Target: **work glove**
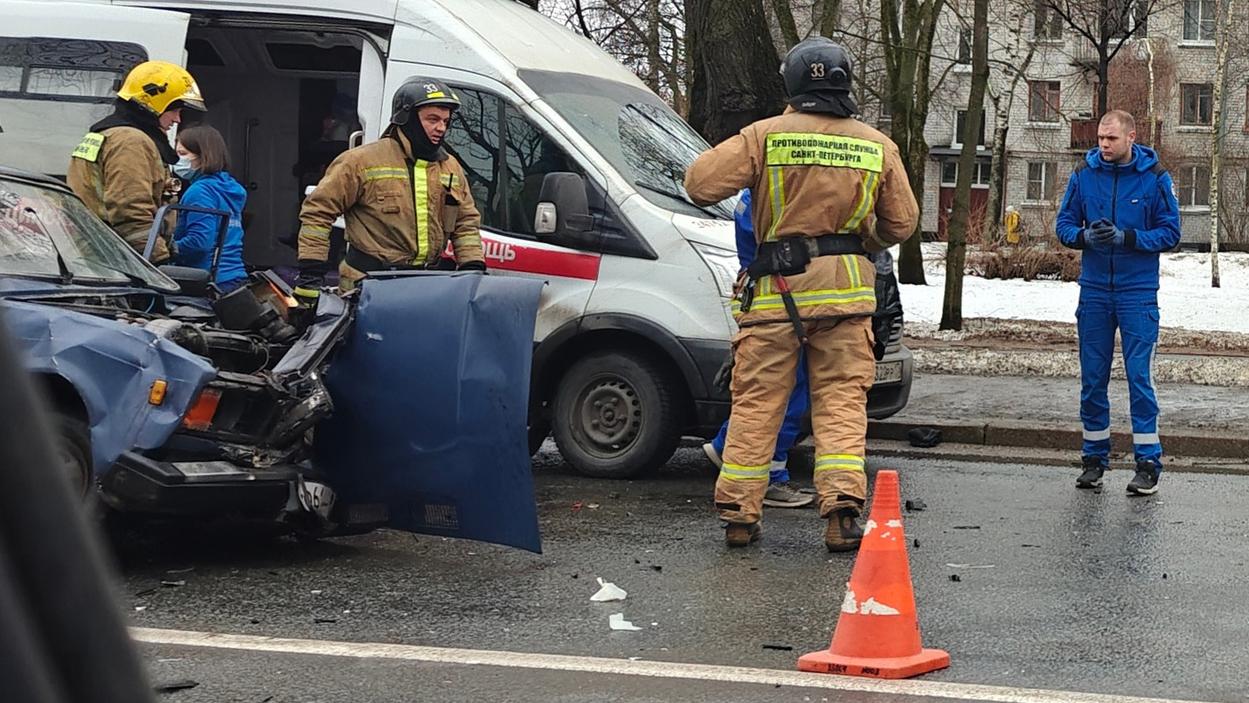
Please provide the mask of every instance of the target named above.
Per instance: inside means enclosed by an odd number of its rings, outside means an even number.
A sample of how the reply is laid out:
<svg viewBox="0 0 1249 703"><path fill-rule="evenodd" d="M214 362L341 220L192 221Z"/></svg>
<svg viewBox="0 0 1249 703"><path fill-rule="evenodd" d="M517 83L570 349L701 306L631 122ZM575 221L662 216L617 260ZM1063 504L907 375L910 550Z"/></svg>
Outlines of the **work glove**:
<svg viewBox="0 0 1249 703"><path fill-rule="evenodd" d="M1123 230L1106 220L1101 220L1095 224L1094 222L1091 242L1097 247L1123 246L1125 239L1125 234Z"/></svg>
<svg viewBox="0 0 1249 703"><path fill-rule="evenodd" d="M298 264L300 269L296 284L293 290L293 294L302 307L315 309L320 295L320 291L324 286L324 282L328 266L327 262L314 260L300 260Z"/></svg>
<svg viewBox="0 0 1249 703"><path fill-rule="evenodd" d="M486 272L487 269L484 261L469 261L459 264L458 269L460 271L475 271Z"/></svg>

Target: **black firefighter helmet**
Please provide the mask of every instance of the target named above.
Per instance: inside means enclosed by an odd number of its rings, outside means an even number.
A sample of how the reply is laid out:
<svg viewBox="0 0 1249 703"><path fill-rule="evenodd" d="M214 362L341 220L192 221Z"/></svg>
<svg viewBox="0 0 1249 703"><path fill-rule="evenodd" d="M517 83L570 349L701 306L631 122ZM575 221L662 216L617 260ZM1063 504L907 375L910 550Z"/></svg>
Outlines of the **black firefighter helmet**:
<svg viewBox="0 0 1249 703"><path fill-rule="evenodd" d="M853 61L849 53L840 45L827 38L816 36L800 42L789 51L782 62L780 72L784 80L789 105L801 112L830 113L847 118L857 113L858 109L851 94L853 75Z"/></svg>
<svg viewBox="0 0 1249 703"><path fill-rule="evenodd" d="M435 79L420 77L413 77L404 82L396 92L393 99L391 123L400 126L407 124L411 114L423 106L436 105L448 107L454 112L461 104L457 94L446 84Z"/></svg>

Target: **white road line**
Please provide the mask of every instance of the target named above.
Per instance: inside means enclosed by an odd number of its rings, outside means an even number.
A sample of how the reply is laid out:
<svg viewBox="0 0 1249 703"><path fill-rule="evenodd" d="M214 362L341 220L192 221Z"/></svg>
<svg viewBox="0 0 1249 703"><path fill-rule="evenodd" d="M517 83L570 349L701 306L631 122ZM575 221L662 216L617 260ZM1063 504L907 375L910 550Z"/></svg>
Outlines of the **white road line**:
<svg viewBox="0 0 1249 703"><path fill-rule="evenodd" d="M927 697L993 703L1199 703L1191 701L1002 687L920 680L890 681L752 668L498 651L445 648L395 644L343 642L142 628L131 628L133 640L141 643L286 654L396 660L471 666L482 666L690 680L821 689L902 696Z"/></svg>

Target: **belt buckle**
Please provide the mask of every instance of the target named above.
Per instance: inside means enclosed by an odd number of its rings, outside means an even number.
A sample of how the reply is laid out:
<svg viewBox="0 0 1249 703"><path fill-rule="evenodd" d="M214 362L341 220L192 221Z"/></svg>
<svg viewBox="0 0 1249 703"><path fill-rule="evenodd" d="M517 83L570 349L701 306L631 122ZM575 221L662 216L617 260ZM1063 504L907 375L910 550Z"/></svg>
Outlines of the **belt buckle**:
<svg viewBox="0 0 1249 703"><path fill-rule="evenodd" d="M814 259L820 256L818 239L811 237L804 236L802 236L810 258Z"/></svg>

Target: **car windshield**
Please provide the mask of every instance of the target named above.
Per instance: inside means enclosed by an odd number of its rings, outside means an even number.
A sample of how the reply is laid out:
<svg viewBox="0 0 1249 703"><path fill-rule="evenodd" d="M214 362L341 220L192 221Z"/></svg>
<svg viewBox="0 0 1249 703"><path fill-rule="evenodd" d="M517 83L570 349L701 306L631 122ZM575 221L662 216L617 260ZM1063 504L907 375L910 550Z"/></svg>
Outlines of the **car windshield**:
<svg viewBox="0 0 1249 703"><path fill-rule="evenodd" d="M529 85L607 159L618 172L637 186L644 197L663 208L695 216L732 220L732 200L705 207L694 206L683 186L685 171L695 158L709 148L706 142L681 118L651 92L619 82L577 74L523 69L520 76Z"/></svg>
<svg viewBox="0 0 1249 703"><path fill-rule="evenodd" d="M61 280L67 277L74 283L140 285L173 292L178 290L178 285L143 260L130 246L97 218L74 196L61 190L16 180L0 179L0 274Z"/></svg>

